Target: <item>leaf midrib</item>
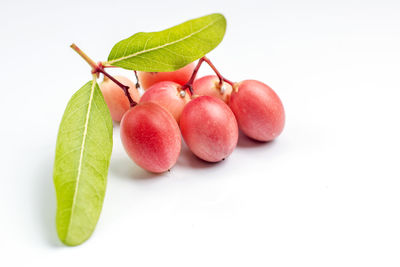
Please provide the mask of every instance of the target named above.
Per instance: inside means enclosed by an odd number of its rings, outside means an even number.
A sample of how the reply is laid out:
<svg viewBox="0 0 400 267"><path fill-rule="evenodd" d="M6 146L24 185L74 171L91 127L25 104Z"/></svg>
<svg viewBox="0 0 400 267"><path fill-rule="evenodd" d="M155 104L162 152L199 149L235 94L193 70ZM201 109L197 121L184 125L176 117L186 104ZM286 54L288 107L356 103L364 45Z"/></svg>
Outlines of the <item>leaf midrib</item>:
<svg viewBox="0 0 400 267"><path fill-rule="evenodd" d="M200 29L182 38L177 40L170 43L167 43L163 45L148 49L149 50L143 50L135 53L131 55L122 57L106 62L106 64L110 64L111 65L114 63L124 60L146 53L169 46L182 41L191 37L199 33L205 29L215 24L221 18L218 18L216 19Z"/></svg>
<svg viewBox="0 0 400 267"><path fill-rule="evenodd" d="M74 191L74 195L71 207L71 211L67 232L65 238L66 241L70 232L70 229L72 222L76 199L78 194L79 186L80 179L84 152L85 148L87 133L89 120L90 118L91 107L93 99L96 83L95 79L92 82L91 90L88 107L87 109L84 129L81 147L80 150L80 156L79 160L77 177L76 179L76 183Z"/></svg>

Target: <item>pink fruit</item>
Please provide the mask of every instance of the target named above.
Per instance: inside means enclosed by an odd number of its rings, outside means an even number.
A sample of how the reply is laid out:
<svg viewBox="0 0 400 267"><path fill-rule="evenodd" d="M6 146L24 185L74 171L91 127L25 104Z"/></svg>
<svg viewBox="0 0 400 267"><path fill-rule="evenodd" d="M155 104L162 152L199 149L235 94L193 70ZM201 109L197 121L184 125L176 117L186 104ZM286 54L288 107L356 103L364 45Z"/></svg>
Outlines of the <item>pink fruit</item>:
<svg viewBox="0 0 400 267"><path fill-rule="evenodd" d="M239 127L247 136L259 141L270 141L277 137L283 130L285 122L285 112L281 101L276 93L268 86L258 81L252 80L245 80L235 85L234 90L231 95L229 105L236 117Z"/></svg>
<svg viewBox="0 0 400 267"><path fill-rule="evenodd" d="M122 119L120 129L121 139L124 147L127 153L133 161L143 168L151 172L158 173L164 172L170 169L176 162L180 153L181 147L181 137L178 125L170 113L160 106L154 103L149 102L147 103L139 104L126 112Z"/></svg>
<svg viewBox="0 0 400 267"><path fill-rule="evenodd" d="M163 107L170 112L178 123L182 112L184 107L190 100L189 94L184 91L181 92L181 85L174 82L168 81L163 81L165 82L160 82L153 85L146 91L141 98L140 103L153 102L158 104Z"/></svg>
<svg viewBox="0 0 400 267"><path fill-rule="evenodd" d="M158 82L165 81L172 81L177 83L181 85L184 85L190 78L195 67L195 63L191 63L178 70L171 72L137 72L139 80L140 86L145 90L146 90L154 84Z"/></svg>
<svg viewBox="0 0 400 267"><path fill-rule="evenodd" d="M213 162L217 162L229 156L237 145L238 137L238 127L234 115L227 105L222 100L208 96L200 96L195 98L186 105L182 113L180 121L180 126L183 138L190 149L196 156L206 161Z"/></svg>
<svg viewBox="0 0 400 267"><path fill-rule="evenodd" d="M231 94L232 90L232 86L225 82L220 87L220 81L218 77L214 75L209 75L203 77L196 80L195 81L193 85L194 94L199 95L203 95L212 96L218 98L222 100L226 103L228 103L230 94Z"/></svg>
<svg viewBox="0 0 400 267"><path fill-rule="evenodd" d="M106 79L99 85L106 103L110 111L112 119L117 122L120 122L124 114L130 107L128 99L125 95L123 90L119 86L109 79ZM133 82L127 78L123 76L115 76L116 79L124 85L129 86L129 91L132 98L135 102L138 102L140 98L140 95Z"/></svg>

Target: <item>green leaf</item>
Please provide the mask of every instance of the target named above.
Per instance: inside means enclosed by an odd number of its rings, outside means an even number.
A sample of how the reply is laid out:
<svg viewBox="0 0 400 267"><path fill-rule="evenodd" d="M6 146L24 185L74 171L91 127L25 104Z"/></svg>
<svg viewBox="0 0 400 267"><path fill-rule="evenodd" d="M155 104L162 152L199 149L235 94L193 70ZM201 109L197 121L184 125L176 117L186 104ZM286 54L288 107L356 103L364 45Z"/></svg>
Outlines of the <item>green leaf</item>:
<svg viewBox="0 0 400 267"><path fill-rule="evenodd" d="M121 41L114 46L105 64L116 66L131 70L154 72L161 71L163 72L176 70L202 57L215 48L222 40L224 36L226 28L226 22L225 17L221 14L212 14L188 21L168 29L158 32L153 32L147 33L141 32Z"/></svg>
<svg viewBox="0 0 400 267"><path fill-rule="evenodd" d="M57 198L57 208L56 221L58 236L64 244L72 246L79 245L90 237L96 225L101 211L106 188L107 175L112 149L112 123L109 111L97 83L93 80L87 83L72 96L65 110L60 126L57 140L54 170L54 181Z"/></svg>

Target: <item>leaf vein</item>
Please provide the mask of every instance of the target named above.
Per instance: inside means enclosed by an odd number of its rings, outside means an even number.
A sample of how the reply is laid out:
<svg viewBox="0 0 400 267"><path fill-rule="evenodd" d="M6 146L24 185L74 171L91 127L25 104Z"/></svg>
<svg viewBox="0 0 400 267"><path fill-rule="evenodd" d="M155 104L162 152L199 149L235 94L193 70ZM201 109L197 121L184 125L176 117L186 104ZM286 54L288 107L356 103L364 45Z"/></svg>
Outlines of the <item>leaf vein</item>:
<svg viewBox="0 0 400 267"><path fill-rule="evenodd" d="M161 45L151 48L147 50L139 51L133 54L114 59L114 60L109 61L108 64L112 64L124 60L134 57L138 56L138 55L146 53L159 49L169 46L182 41L191 37L210 27L216 23L219 19L215 19L217 20L214 20L208 24L196 31L191 33L184 37L176 40L172 42Z"/></svg>
<svg viewBox="0 0 400 267"><path fill-rule="evenodd" d="M86 117L84 129L82 141L80 149L80 155L78 167L78 170L74 192L74 197L72 201L71 209L71 213L69 222L68 227L66 238L67 239L72 222L73 214L76 202L76 200L78 193L80 178L82 167L83 157L85 146L88 127L90 116L91 107L93 99L95 89L96 81L94 80L93 79L90 94L89 102L86 114Z"/></svg>

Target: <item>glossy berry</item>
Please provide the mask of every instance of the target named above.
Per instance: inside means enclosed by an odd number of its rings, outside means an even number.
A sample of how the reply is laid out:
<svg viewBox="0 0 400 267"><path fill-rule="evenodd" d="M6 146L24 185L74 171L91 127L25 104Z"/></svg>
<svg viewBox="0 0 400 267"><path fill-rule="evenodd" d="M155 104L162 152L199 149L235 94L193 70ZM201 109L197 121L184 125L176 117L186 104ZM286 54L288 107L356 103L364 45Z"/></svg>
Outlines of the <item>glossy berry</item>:
<svg viewBox="0 0 400 267"><path fill-rule="evenodd" d="M283 130L285 122L285 112L281 101L277 94L268 86L261 82L253 80L245 80L235 85L234 90L231 95L229 105L236 117L239 127L247 136L259 141L270 141L277 137Z"/></svg>
<svg viewBox="0 0 400 267"><path fill-rule="evenodd" d="M105 79L100 85L100 88L104 97L106 103L110 111L112 119L117 122L120 122L124 114L130 107L129 101L124 92L119 86L109 79ZM123 76L115 76L116 79L124 85L129 86L129 91L132 98L135 102L138 102L140 98L139 92L136 88L134 83L129 79Z"/></svg>
<svg viewBox="0 0 400 267"><path fill-rule="evenodd" d="M200 78L196 80L195 81L193 85L194 94L197 95L203 95L212 96L218 98L222 100L226 103L228 103L229 97L232 91L232 86L224 81L221 87L220 82L220 81L218 77L214 75L209 75Z"/></svg>
<svg viewBox="0 0 400 267"><path fill-rule="evenodd" d="M170 72L137 72L139 80L140 86L145 90L146 90L150 87L156 83L163 81L170 81L175 82L181 85L184 85L190 78L195 67L195 63L191 63L178 70Z"/></svg>
<svg viewBox="0 0 400 267"><path fill-rule="evenodd" d="M140 103L153 102L158 104L163 107L170 112L178 123L182 112L185 106L190 100L189 94L184 91L181 91L181 85L174 82L169 81L160 82L155 84L148 89L143 95L140 100Z"/></svg>
<svg viewBox="0 0 400 267"><path fill-rule="evenodd" d="M125 113L121 122L120 132L123 145L127 153L133 161L143 168L151 172L158 173L164 172L170 169L176 162L180 153L181 147L181 137L178 125L170 113L160 106L154 103L149 102L147 103L139 104Z"/></svg>
<svg viewBox="0 0 400 267"><path fill-rule="evenodd" d="M234 115L227 105L222 100L208 96L200 96L195 98L185 106L180 119L180 126L183 138L190 149L194 154L205 161L214 162L220 161L229 156L237 145L238 137L238 126Z"/></svg>

